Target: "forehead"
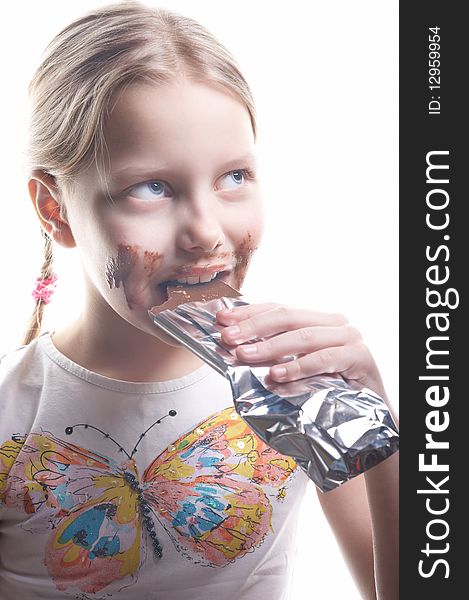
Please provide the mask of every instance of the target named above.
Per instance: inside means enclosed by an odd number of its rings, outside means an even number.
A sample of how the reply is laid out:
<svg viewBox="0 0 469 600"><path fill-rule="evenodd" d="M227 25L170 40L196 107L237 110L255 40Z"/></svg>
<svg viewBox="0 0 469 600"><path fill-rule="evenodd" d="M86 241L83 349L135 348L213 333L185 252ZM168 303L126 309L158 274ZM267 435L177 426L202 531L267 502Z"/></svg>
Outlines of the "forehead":
<svg viewBox="0 0 469 600"><path fill-rule="evenodd" d="M249 113L245 105L241 100L220 87L182 78L169 83L159 84L139 83L133 84L120 92L113 106L104 132L112 167L118 167L131 157L154 155L160 159L164 157L169 161L179 161L185 154L192 155L193 160L200 155L207 159L211 157L219 159L227 153L240 154L252 150L254 145L254 137Z"/></svg>

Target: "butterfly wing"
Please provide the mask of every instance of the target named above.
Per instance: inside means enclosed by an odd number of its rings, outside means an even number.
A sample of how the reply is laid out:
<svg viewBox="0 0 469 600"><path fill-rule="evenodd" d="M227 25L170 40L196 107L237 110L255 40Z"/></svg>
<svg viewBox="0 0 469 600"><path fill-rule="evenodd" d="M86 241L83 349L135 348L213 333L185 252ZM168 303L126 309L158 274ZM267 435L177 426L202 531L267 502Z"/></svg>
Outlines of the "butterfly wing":
<svg viewBox="0 0 469 600"><path fill-rule="evenodd" d="M261 485L276 487L284 484L296 469L296 464L291 458L283 456L267 447L249 428L230 407L212 416L172 444L146 469L143 478L148 502L172 539L177 549L193 560L202 564L222 566L252 551L261 544L271 528L272 505Z"/></svg>
<svg viewBox="0 0 469 600"><path fill-rule="evenodd" d="M12 439L5 442L0 446L0 501L8 505L12 505L13 503L10 492L11 481L10 472L24 444L24 438L13 436Z"/></svg>
<svg viewBox="0 0 469 600"><path fill-rule="evenodd" d="M126 576L135 577L141 561L141 530L136 492L129 485L123 475L125 471L132 472L137 477L136 467L132 462L122 466L104 456L65 442L49 434L32 434L23 440L13 440L2 445L0 479L3 502L30 515L23 525L25 531L42 532L53 529L46 546L44 562L58 589L63 590L69 587L77 588L84 592L95 592L117 581L119 586L124 586L122 581Z"/></svg>
<svg viewBox="0 0 469 600"><path fill-rule="evenodd" d="M129 488L117 489L110 481L110 487L105 489L99 500L90 502L72 512L63 519L46 545L45 563L49 572L59 590L64 590L68 587L75 587L86 593L95 593L106 587L107 592L111 591L110 584L114 584L114 588L120 589L125 586L123 581L128 575L133 579L137 572L141 561L142 544L141 539L141 529L135 492Z"/></svg>
<svg viewBox="0 0 469 600"><path fill-rule="evenodd" d="M101 488L107 484L100 481L103 475L119 475L120 467L118 463L98 454L90 452L72 444L67 443L49 434L40 434L32 433L25 439L8 442L1 447L9 450L9 467L4 476L3 493L3 501L8 506L18 508L29 514L35 514L41 510L47 510L59 518L73 507L101 496Z"/></svg>

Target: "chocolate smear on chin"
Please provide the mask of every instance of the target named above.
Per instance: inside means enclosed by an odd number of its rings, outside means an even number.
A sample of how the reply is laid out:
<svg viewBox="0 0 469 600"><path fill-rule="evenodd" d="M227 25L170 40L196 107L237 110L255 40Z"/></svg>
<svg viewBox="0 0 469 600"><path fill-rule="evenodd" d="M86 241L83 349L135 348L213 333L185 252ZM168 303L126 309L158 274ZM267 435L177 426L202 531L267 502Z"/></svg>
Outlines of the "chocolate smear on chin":
<svg viewBox="0 0 469 600"><path fill-rule="evenodd" d="M236 297L241 296L241 293L227 284L216 278L211 281L203 284L185 285L168 285L167 290L168 298L166 302L161 305L155 306L150 309L153 314L157 314L165 310L173 309L181 304L198 301L204 302L223 297Z"/></svg>

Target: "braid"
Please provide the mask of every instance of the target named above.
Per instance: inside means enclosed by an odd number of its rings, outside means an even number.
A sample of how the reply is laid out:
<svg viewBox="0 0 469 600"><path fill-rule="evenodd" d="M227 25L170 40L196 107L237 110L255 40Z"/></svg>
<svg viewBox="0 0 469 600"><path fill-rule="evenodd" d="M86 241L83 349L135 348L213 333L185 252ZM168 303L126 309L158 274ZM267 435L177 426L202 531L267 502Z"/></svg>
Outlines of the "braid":
<svg viewBox="0 0 469 600"><path fill-rule="evenodd" d="M46 303L42 298L37 298L35 306L27 327L22 343L24 345L28 344L40 335L45 305ZM53 274L53 249L52 240L46 232L42 229L42 233L44 240L44 260L40 274L40 280L44 280L51 277Z"/></svg>

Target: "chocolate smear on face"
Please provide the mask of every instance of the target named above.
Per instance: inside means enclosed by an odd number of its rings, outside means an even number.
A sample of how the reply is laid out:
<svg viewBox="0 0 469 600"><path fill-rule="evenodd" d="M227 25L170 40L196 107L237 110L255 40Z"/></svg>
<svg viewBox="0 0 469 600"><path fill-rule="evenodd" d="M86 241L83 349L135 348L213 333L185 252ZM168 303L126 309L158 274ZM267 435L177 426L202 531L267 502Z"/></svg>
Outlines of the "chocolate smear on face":
<svg viewBox="0 0 469 600"><path fill-rule="evenodd" d="M157 252L153 251L144 251L144 269L149 279L159 267L163 259L163 255Z"/></svg>
<svg viewBox="0 0 469 600"><path fill-rule="evenodd" d="M110 289L119 288L121 283L125 285L126 281L137 262L137 251L136 247L129 245L119 244L117 257L109 257L106 262L105 267L105 276Z"/></svg>
<svg viewBox="0 0 469 600"><path fill-rule="evenodd" d="M146 301L145 292L150 285L154 273L159 269L164 258L164 255L155 251L142 250L140 246L136 245L122 244L118 244L117 256L112 256L107 259L105 265L105 275L107 283L110 289L118 288L122 285L129 309L139 306L147 306Z"/></svg>
<svg viewBox="0 0 469 600"><path fill-rule="evenodd" d="M177 286L168 285L167 290L168 296L168 300L161 305L155 306L150 310L154 315L168 309L173 309L184 303L199 301L207 301L223 297L236 297L241 296L240 292L218 279L213 279L212 281L202 284L197 284L188 286L182 285L175 285Z"/></svg>
<svg viewBox="0 0 469 600"><path fill-rule="evenodd" d="M110 289L115 288L113 287L119 288L121 283L120 272L118 261L118 259L113 257L109 257L105 264L105 275L107 283Z"/></svg>
<svg viewBox="0 0 469 600"><path fill-rule="evenodd" d="M133 246L119 243L117 257L109 257L106 262L105 267L105 276L110 289L119 288L122 282L128 306L131 310L133 308L132 303L129 298L128 280L133 270L137 264L138 258L138 246Z"/></svg>
<svg viewBox="0 0 469 600"><path fill-rule="evenodd" d="M243 283L246 276L247 270L253 255L259 246L254 246L252 235L248 232L246 236L243 240L240 245L234 253L236 260L236 265L233 271L235 280L234 283L236 289L241 289Z"/></svg>

